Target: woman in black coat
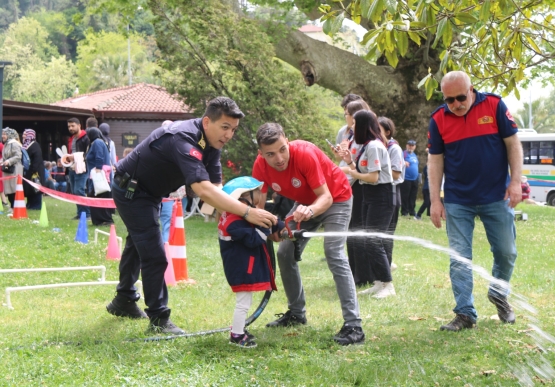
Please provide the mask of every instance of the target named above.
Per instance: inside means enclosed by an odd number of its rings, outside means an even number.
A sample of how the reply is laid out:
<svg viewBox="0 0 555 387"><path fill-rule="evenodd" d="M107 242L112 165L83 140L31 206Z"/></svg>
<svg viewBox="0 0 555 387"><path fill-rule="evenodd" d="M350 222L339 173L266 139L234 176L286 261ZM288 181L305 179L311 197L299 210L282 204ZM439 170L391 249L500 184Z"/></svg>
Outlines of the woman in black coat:
<svg viewBox="0 0 555 387"><path fill-rule="evenodd" d="M25 129L23 133L23 148L26 149L30 159L30 168L24 173L24 177L29 180L39 180L41 185L44 185L45 181L45 171L41 147L36 141L36 132L31 129ZM42 194L39 190L37 193L34 188L24 181L23 186L25 195L27 199L26 207L30 210L40 210L42 203Z"/></svg>

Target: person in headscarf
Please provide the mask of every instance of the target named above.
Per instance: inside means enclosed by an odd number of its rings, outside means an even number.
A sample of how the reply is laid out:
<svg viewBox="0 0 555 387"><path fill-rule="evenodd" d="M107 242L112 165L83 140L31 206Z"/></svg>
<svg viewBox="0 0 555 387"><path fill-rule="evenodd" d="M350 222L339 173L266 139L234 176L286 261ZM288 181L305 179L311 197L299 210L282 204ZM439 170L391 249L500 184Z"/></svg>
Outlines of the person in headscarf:
<svg viewBox="0 0 555 387"><path fill-rule="evenodd" d="M36 141L36 132L31 129L25 129L23 133L23 147L29 155L30 163L29 169L23 174L26 179L45 185L45 174L44 165L41 147ZM40 191L36 190L25 181L23 181L24 192L27 199L27 209L32 210L40 210L42 205L42 194Z"/></svg>
<svg viewBox="0 0 555 387"><path fill-rule="evenodd" d="M117 161L115 143L111 140L109 136L110 132L110 128L109 124L105 123L99 124L99 128L104 138L108 141L109 147L111 164L114 169Z"/></svg>
<svg viewBox="0 0 555 387"><path fill-rule="evenodd" d="M23 165L21 161L22 155L21 149L22 147L19 141L19 136L16 130L7 127L2 130L2 142L4 143L4 147L2 151L2 158L0 164L7 167L10 166L15 165L15 170L11 173L3 172L4 177L23 175ZM14 206L17 181L17 179L13 178L4 180L4 192L10 203L10 208L7 213L11 213Z"/></svg>
<svg viewBox="0 0 555 387"><path fill-rule="evenodd" d="M91 174L98 173L106 173L109 184L111 180L111 171L112 169L110 159L109 145L108 141L102 134L98 128L88 128L86 131L90 141L90 146L86 153L87 172ZM112 210L107 208L93 207L91 205L90 210L92 224L96 226L108 226L114 223L112 217ZM111 198L111 192L106 192L98 194L94 193L94 186L90 178L87 182L87 196L98 198Z"/></svg>

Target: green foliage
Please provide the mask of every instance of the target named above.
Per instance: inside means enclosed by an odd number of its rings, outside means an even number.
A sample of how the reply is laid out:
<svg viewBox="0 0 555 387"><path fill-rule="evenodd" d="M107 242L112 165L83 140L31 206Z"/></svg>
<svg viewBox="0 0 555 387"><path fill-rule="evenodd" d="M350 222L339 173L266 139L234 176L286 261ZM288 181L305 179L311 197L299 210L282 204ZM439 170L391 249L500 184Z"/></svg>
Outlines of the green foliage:
<svg viewBox="0 0 555 387"><path fill-rule="evenodd" d="M4 86L5 98L28 102L45 103L51 103L70 96L75 88L75 70L73 64L58 53L56 49L49 41L47 32L38 21L32 18L23 17L16 23L12 24L8 30L1 36L0 58L14 63L5 69L5 81Z"/></svg>
<svg viewBox="0 0 555 387"><path fill-rule="evenodd" d="M543 97L532 101L532 109L533 129L540 133L551 133L555 132L555 91L548 97ZM529 128L529 103L525 101L524 107L516 112L515 117L517 123L520 128Z"/></svg>
<svg viewBox="0 0 555 387"><path fill-rule="evenodd" d="M275 58L274 49L268 37L257 22L228 11L226 5L218 1L209 0L199 1L181 0L163 1L153 0L148 4L157 18L154 24L161 55L160 64L167 73L165 79L169 90L182 96L185 102L199 114L203 112L206 101L219 95L225 95L235 100L246 114L232 142L224 148L222 165L226 165L229 159L237 166L240 174L249 174L257 151L255 136L257 128L265 122L280 122L291 140L299 138L319 143L322 137L331 135L337 128L324 127L325 121L320 112L316 101L302 84L301 75ZM228 178L231 171L224 169Z"/></svg>
<svg viewBox="0 0 555 387"><path fill-rule="evenodd" d="M79 42L78 49L77 73L81 92L88 92L117 87L127 85L129 76L128 71L128 39L123 35L116 32L102 32L98 33L88 32L84 40ZM148 48L153 48L153 44L147 45L147 39L135 34L129 34L131 49L131 70L134 83L142 82L153 83L159 83L154 74L157 67L154 62L156 54Z"/></svg>
<svg viewBox="0 0 555 387"><path fill-rule="evenodd" d="M337 31L337 24L347 17L358 23L366 22L369 29L364 38L370 49L367 59L374 61L383 56L392 67L397 66L401 58L410 58L418 48L408 49L409 40L424 51L425 66L431 66L429 78L436 81L425 81L426 97L430 99L443 74L456 69L467 71L478 82L487 84L495 89L499 87L505 95L513 91L518 95L517 85L525 79L525 69L537 67L536 76L540 71L553 73L551 62L555 57L553 13L554 1L533 1L521 3L504 1L480 0L465 0L454 2L444 0L424 1L353 0L344 5L341 1L331 0L320 6L326 32L332 34ZM438 53L439 62L433 61L434 51Z"/></svg>

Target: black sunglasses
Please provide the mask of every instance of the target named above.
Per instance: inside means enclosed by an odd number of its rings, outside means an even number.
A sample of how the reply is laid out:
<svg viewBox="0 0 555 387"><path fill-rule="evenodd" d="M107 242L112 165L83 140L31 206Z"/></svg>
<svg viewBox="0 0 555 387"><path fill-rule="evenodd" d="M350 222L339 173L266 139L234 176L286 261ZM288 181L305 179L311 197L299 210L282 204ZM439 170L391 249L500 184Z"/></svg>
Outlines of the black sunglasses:
<svg viewBox="0 0 555 387"><path fill-rule="evenodd" d="M444 98L444 102L445 102L448 104L452 104L456 100L460 102L463 102L467 100L467 96L466 94L464 95L459 95L455 97L448 97Z"/></svg>

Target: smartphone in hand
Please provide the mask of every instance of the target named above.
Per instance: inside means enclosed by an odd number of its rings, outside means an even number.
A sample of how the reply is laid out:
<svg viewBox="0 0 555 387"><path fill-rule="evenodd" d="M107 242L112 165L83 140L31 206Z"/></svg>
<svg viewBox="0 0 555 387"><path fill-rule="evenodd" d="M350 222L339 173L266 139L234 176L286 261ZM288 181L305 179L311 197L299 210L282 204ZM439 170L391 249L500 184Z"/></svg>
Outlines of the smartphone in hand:
<svg viewBox="0 0 555 387"><path fill-rule="evenodd" d="M339 146L337 145L335 145L327 139L325 139L326 141L332 148L335 152L339 152L340 150Z"/></svg>

